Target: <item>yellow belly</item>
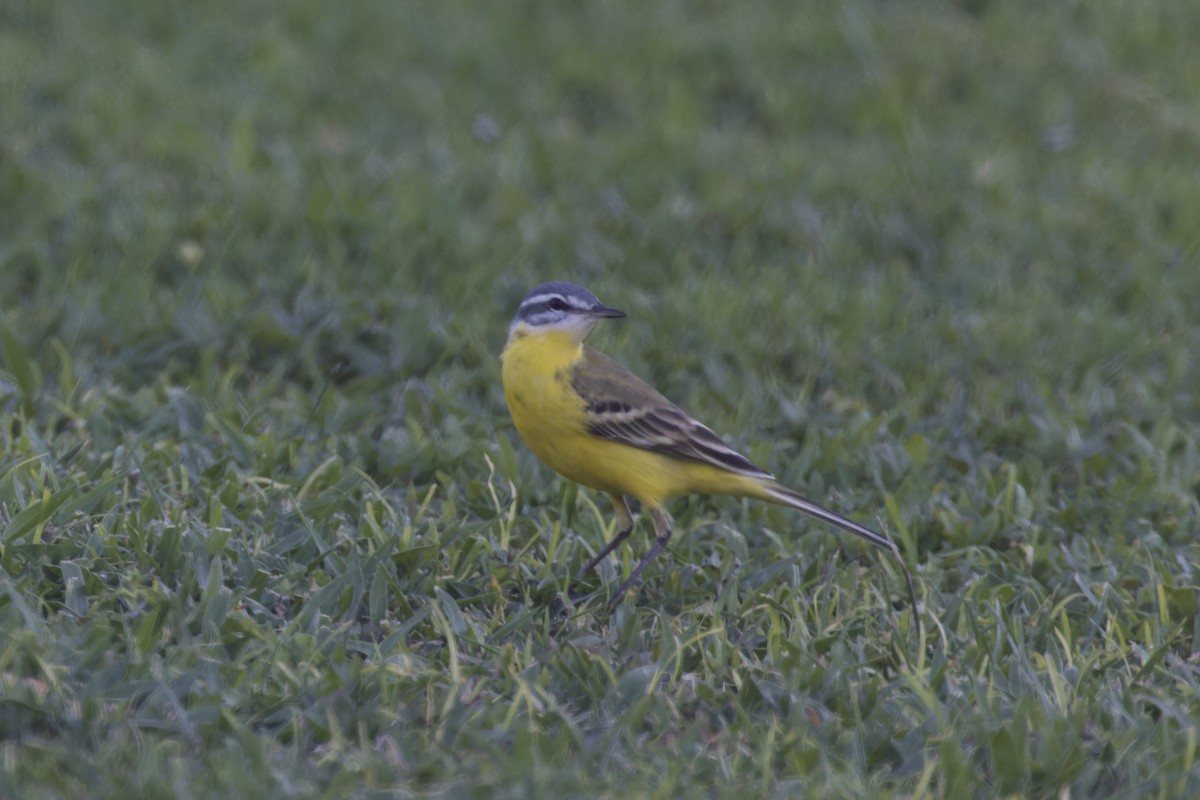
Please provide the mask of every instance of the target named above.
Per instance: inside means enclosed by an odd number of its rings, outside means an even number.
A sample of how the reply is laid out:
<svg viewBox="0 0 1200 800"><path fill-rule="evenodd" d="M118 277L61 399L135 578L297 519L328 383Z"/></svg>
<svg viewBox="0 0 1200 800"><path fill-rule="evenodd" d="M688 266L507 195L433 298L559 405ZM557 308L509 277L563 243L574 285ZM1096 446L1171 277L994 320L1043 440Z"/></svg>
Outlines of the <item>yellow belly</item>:
<svg viewBox="0 0 1200 800"><path fill-rule="evenodd" d="M549 334L511 339L502 356L502 376L505 396L514 425L527 446L547 465L570 480L605 492L634 497L644 505L660 507L672 498L690 493L749 494L758 488L757 483L703 463L686 461L588 434L584 400L570 387L570 367L582 356L582 346L564 334Z"/></svg>

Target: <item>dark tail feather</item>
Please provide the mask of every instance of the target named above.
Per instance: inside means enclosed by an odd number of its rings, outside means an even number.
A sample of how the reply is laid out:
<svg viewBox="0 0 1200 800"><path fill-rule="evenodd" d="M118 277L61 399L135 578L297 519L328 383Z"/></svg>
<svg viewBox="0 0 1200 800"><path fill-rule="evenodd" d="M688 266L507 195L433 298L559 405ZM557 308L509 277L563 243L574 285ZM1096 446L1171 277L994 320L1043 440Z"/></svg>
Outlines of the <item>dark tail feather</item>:
<svg viewBox="0 0 1200 800"><path fill-rule="evenodd" d="M891 539L854 522L820 505L777 483L772 482L765 485L763 499L799 510L855 534L876 546L889 551L899 557L898 548Z"/></svg>

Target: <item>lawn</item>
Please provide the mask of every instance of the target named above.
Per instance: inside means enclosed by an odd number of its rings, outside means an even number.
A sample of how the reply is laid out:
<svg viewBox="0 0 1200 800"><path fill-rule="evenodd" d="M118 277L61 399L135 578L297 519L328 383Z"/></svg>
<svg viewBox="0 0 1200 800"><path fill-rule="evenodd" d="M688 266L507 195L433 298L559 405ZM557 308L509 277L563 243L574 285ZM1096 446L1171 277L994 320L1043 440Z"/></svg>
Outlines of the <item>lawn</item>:
<svg viewBox="0 0 1200 800"><path fill-rule="evenodd" d="M1179 797L1200 795L1200 358L1200 3L578 2L198 2L8 0L0 17L0 798L675 797ZM650 544L645 525L585 583L585 598L563 609L572 574L615 532L606 497L557 479L517 439L500 394L498 354L519 299L538 281L581 282L629 317L604 324L591 339L793 488L895 538L918 584L915 617L898 566L860 541L786 509L726 498L688 498L673 505L677 537L610 617L608 596Z"/></svg>

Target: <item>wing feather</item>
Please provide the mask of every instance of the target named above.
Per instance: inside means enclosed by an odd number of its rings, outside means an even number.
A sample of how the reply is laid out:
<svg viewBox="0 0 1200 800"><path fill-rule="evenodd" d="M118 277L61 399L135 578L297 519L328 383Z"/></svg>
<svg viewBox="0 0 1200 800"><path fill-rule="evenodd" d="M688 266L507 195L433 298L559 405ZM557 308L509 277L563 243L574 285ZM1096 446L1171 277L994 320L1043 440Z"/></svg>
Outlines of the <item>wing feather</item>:
<svg viewBox="0 0 1200 800"><path fill-rule="evenodd" d="M592 435L669 456L712 465L721 469L753 477L772 478L769 474L729 447L712 431L691 417L635 375L608 357L589 348L585 348L584 357L574 368L570 377L572 386L585 400L588 429Z"/></svg>

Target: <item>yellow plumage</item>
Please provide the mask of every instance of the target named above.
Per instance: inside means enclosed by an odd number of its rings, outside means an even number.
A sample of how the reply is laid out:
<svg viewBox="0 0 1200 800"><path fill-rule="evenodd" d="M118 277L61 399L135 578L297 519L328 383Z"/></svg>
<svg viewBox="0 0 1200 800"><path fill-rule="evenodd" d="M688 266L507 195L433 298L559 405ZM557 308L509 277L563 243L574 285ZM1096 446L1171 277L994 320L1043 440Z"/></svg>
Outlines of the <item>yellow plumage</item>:
<svg viewBox="0 0 1200 800"><path fill-rule="evenodd" d="M526 444L545 463L566 478L610 494L619 523L618 534L581 569L580 576L593 568L630 534L634 522L625 498L632 497L651 515L657 537L653 545L617 592L619 598L669 540L672 525L665 508L670 499L693 493L718 494L750 497L796 508L847 530L899 556L891 540L818 505L782 485L621 365L583 344L583 339L599 319L625 316L622 312L606 307L584 288L564 283L547 283L534 288L522 303L513 322L502 358L502 377L505 396L515 427Z"/></svg>

